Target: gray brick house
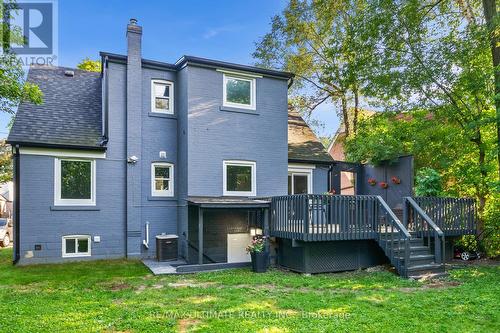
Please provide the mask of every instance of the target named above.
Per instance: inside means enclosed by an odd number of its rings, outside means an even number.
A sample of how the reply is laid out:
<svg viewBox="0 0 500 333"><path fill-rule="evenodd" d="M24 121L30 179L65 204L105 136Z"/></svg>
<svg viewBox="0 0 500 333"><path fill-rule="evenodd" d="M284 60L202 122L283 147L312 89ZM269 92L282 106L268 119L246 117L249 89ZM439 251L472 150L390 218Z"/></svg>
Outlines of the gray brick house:
<svg viewBox="0 0 500 333"><path fill-rule="evenodd" d="M14 151L14 262L22 264L112 258L156 258L156 236L168 239L184 263L183 271L244 265L251 259L244 249L253 235L261 233L271 237L271 255L279 265L296 271L314 273L356 269L386 262L392 263L403 277L444 272L444 261L452 252L453 237L476 232L474 200L458 198L413 198L413 160L411 156L402 157L394 164L375 166L333 160L298 113L288 109L288 89L293 82L294 74L183 55L175 64L143 59L141 53L142 28L132 19L127 27L127 55L101 52L102 73L94 73L59 67L31 67L27 80L39 86L44 94L44 104L20 103L8 140ZM341 180L345 175L352 184L346 189Z"/></svg>
<svg viewBox="0 0 500 333"><path fill-rule="evenodd" d="M328 166L314 165L318 155L321 163L331 160L324 150L308 157L306 148L310 143L289 148L287 140L288 124L287 91L294 75L289 73L186 56L172 64L142 59L141 52L142 29L133 19L127 27L127 56L102 52L102 74L60 67L31 67L28 80L39 86L44 94L44 103L40 105L20 104L8 141L15 147L16 182L18 187L15 260L24 263L123 257L155 257L155 236L162 233L177 235L181 257L193 262L199 259L198 215L201 206L215 208L205 212L204 262L240 261L252 227L262 227L262 204L245 198L269 197L288 194L287 186L294 186L293 193L325 193ZM228 237L233 237L239 245L228 243Z"/></svg>

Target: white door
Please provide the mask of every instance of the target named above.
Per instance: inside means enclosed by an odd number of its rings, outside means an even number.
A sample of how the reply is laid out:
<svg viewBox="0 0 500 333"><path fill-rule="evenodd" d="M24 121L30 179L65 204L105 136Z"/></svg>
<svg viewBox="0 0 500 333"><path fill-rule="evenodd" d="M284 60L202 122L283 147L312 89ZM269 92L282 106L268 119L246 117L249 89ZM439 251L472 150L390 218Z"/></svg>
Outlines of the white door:
<svg viewBox="0 0 500 333"><path fill-rule="evenodd" d="M251 258L249 254L245 250L252 240L252 236L248 233L238 233L234 234L227 234L227 263L244 262L250 262Z"/></svg>

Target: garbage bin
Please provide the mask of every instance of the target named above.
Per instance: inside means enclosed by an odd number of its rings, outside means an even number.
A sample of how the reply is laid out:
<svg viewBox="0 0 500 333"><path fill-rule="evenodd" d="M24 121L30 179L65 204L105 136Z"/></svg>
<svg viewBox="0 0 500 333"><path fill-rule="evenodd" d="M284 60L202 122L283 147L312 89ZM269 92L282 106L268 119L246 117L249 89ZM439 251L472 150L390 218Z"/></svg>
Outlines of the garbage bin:
<svg viewBox="0 0 500 333"><path fill-rule="evenodd" d="M158 261L163 261L178 260L178 236L170 234L171 235L156 235L156 256Z"/></svg>

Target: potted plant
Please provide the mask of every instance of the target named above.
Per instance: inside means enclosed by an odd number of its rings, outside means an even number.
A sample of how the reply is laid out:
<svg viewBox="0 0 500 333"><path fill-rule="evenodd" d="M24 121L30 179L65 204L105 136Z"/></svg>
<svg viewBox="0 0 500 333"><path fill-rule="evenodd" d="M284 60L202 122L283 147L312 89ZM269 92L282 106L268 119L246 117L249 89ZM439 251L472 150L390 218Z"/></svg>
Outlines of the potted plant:
<svg viewBox="0 0 500 333"><path fill-rule="evenodd" d="M372 186L376 185L377 182L375 178L368 178L368 184Z"/></svg>
<svg viewBox="0 0 500 333"><path fill-rule="evenodd" d="M252 270L257 273L262 273L267 271L269 253L265 250L266 237L261 235L253 236L252 242L247 246L246 251L251 254L252 266Z"/></svg>
<svg viewBox="0 0 500 333"><path fill-rule="evenodd" d="M380 187L384 189L387 189L389 185L388 184L388 183L383 181L379 183Z"/></svg>

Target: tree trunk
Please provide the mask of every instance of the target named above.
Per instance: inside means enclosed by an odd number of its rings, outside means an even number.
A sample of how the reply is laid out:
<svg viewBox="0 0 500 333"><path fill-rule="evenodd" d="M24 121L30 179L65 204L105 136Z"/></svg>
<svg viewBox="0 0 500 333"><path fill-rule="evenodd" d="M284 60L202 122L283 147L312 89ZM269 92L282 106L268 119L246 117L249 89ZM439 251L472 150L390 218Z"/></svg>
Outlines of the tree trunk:
<svg viewBox="0 0 500 333"><path fill-rule="evenodd" d="M357 87L354 91L354 107L353 126L353 132L354 136L355 136L357 132L357 128L359 111L359 95Z"/></svg>
<svg viewBox="0 0 500 333"><path fill-rule="evenodd" d="M341 105L342 109L343 121L345 129L345 136L347 139L350 135L350 128L348 112L347 99L345 95L344 94L341 98Z"/></svg>
<svg viewBox="0 0 500 333"><path fill-rule="evenodd" d="M484 228L484 222L483 217L484 211L486 204L486 195L485 191L486 185L485 183L487 178L486 159L486 154L484 142L482 140L482 136L480 130L481 129L477 129L476 136L472 141L475 143L479 150L478 161L480 173L480 178L479 182L476 186L476 194L479 202L478 207L478 217L479 217L477 226L478 230L479 240L482 240L482 236Z"/></svg>
<svg viewBox="0 0 500 333"><path fill-rule="evenodd" d="M495 32L498 22L496 3L496 0L483 0L483 8L485 19L487 24L490 37L490 44L491 50L494 69L495 91L496 122L497 130L497 150L498 168L499 180L500 178L500 66L500 48L498 45L498 39Z"/></svg>

